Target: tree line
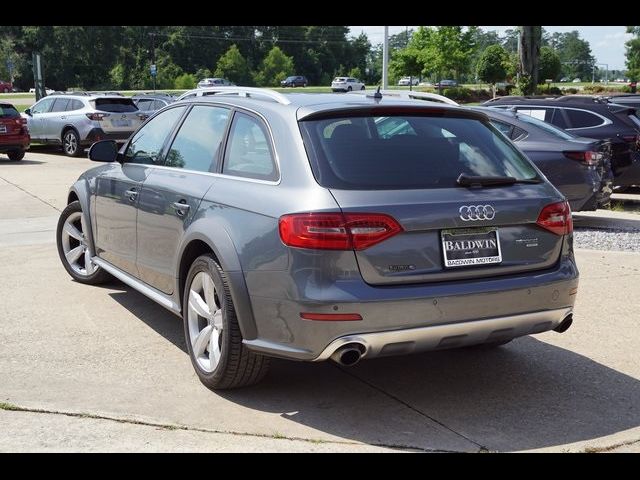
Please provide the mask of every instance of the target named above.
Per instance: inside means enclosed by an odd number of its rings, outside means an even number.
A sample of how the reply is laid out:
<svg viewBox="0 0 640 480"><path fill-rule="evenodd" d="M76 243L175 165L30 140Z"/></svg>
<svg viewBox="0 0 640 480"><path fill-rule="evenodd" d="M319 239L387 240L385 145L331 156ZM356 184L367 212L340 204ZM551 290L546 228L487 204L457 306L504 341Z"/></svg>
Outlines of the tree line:
<svg viewBox="0 0 640 480"><path fill-rule="evenodd" d="M328 85L334 76L347 75L361 78L368 84L378 84L382 73L382 45L372 46L365 34L351 35L347 26L5 26L0 26L0 79L9 78L9 61L16 86L24 91L33 86L32 53L38 51L42 56L47 87L57 89L149 89L153 84L149 66L157 65L156 88L191 88L202 78L216 76L225 77L239 85L275 86L288 75L305 75L311 85ZM451 77L462 83L474 83L501 76L500 81L515 76L518 62L517 51L519 34L516 28L508 30L502 35L473 26L440 26L407 30L390 37L390 81L395 83L400 77L409 75L435 81ZM538 80L568 78L590 79L594 71L595 61L588 42L576 31L550 34L542 29Z"/></svg>
<svg viewBox="0 0 640 480"><path fill-rule="evenodd" d="M154 83L149 71L152 64L157 65L157 88L190 88L203 77L222 76L238 84L265 86L274 85L288 75L305 75L311 84L328 85L334 75L365 74L367 56L372 48L366 35L350 36L348 26L53 26L0 26L0 78L9 77L8 66L10 61L16 86L23 90L33 87L32 52L38 52L42 55L46 86L55 89L81 88L86 89L149 89Z"/></svg>

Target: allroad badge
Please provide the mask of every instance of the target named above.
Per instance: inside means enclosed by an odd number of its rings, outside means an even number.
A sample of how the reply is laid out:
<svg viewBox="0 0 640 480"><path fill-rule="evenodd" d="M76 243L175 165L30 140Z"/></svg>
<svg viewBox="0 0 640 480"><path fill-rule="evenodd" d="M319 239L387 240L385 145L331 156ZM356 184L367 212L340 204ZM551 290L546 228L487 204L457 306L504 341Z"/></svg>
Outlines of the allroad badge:
<svg viewBox="0 0 640 480"><path fill-rule="evenodd" d="M496 212L493 206L489 205L476 205L466 206L466 205L459 208L459 213L462 221L470 221L491 220L495 218L495 214Z"/></svg>

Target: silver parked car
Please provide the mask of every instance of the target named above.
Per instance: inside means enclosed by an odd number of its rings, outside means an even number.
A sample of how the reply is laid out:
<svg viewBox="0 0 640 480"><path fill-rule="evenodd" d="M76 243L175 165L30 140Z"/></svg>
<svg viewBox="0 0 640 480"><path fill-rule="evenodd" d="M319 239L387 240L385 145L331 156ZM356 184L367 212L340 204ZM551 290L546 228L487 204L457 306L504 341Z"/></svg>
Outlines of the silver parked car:
<svg viewBox="0 0 640 480"><path fill-rule="evenodd" d="M182 318L188 352L199 379L210 388L234 388L255 383L265 375L271 357L309 361L333 360L348 366L366 358L480 344L497 347L517 337L552 330L565 331L571 323L579 276L574 258L571 213L567 202L539 171L482 113L440 103L360 95L305 94L285 95L273 91L244 88L245 97L233 92L175 102L150 117L118 152L114 141L94 143L88 157L105 163L84 173L72 186L57 228L58 253L66 271L78 282L96 285L114 276Z"/></svg>
<svg viewBox="0 0 640 480"><path fill-rule="evenodd" d="M222 78L206 78L198 82L197 87L202 88L218 86L234 86L235 84L226 79Z"/></svg>
<svg viewBox="0 0 640 480"><path fill-rule="evenodd" d="M132 99L118 95L109 95L80 92L82 93L58 93L45 97L24 112L24 116L27 120L31 139L40 142L61 145L65 154L69 156L76 156L82 154L84 148L99 140L110 139L124 141L137 129L148 116L139 111Z"/></svg>
<svg viewBox="0 0 640 480"><path fill-rule="evenodd" d="M355 78L351 77L336 77L332 82L331 87L334 92L342 91L343 92L348 92L360 90L365 90L365 84L359 80Z"/></svg>

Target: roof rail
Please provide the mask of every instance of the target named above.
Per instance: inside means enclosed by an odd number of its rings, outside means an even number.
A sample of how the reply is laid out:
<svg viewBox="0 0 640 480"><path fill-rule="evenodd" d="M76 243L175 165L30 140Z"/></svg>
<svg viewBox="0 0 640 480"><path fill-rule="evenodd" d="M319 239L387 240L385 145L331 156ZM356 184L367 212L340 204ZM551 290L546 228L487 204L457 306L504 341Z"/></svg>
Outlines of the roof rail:
<svg viewBox="0 0 640 480"><path fill-rule="evenodd" d="M381 90L380 93L384 96L411 99L418 99L458 106L460 104L447 97L435 93L415 91L399 90ZM371 91L362 90L349 92L347 94L358 95L371 95Z"/></svg>
<svg viewBox="0 0 640 480"><path fill-rule="evenodd" d="M234 86L221 86L217 87L209 87L194 89L184 93L182 96L192 93L203 92L212 92L216 94L233 94L246 97L262 96L273 100L282 105L288 105L292 103L285 95L270 89L252 87Z"/></svg>

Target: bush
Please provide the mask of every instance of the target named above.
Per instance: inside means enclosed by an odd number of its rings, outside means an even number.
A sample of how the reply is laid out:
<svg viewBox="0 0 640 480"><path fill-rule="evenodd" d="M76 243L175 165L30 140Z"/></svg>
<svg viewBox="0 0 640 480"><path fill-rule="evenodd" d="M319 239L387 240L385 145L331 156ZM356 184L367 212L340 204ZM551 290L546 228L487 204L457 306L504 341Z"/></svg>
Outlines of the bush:
<svg viewBox="0 0 640 480"><path fill-rule="evenodd" d="M583 92L592 94L597 93L601 93L607 90L606 88L600 85L587 85L583 87Z"/></svg>
<svg viewBox="0 0 640 480"><path fill-rule="evenodd" d="M620 91L624 93L632 93L631 87L628 85L624 85L619 91Z"/></svg>
<svg viewBox="0 0 640 480"><path fill-rule="evenodd" d="M562 91L557 87L538 86L536 90L536 94L539 95L562 95Z"/></svg>
<svg viewBox="0 0 640 480"><path fill-rule="evenodd" d="M570 87L566 88L562 88L562 92L565 94L576 94L578 93L578 89L573 87Z"/></svg>
<svg viewBox="0 0 640 480"><path fill-rule="evenodd" d="M472 92L470 89L462 87L454 87L450 88L444 88L443 95L453 100L461 102L469 101L472 96Z"/></svg>
<svg viewBox="0 0 640 480"><path fill-rule="evenodd" d="M177 77L174 82L174 88L180 90L189 90L195 88L197 83L197 79L195 75L186 73Z"/></svg>

